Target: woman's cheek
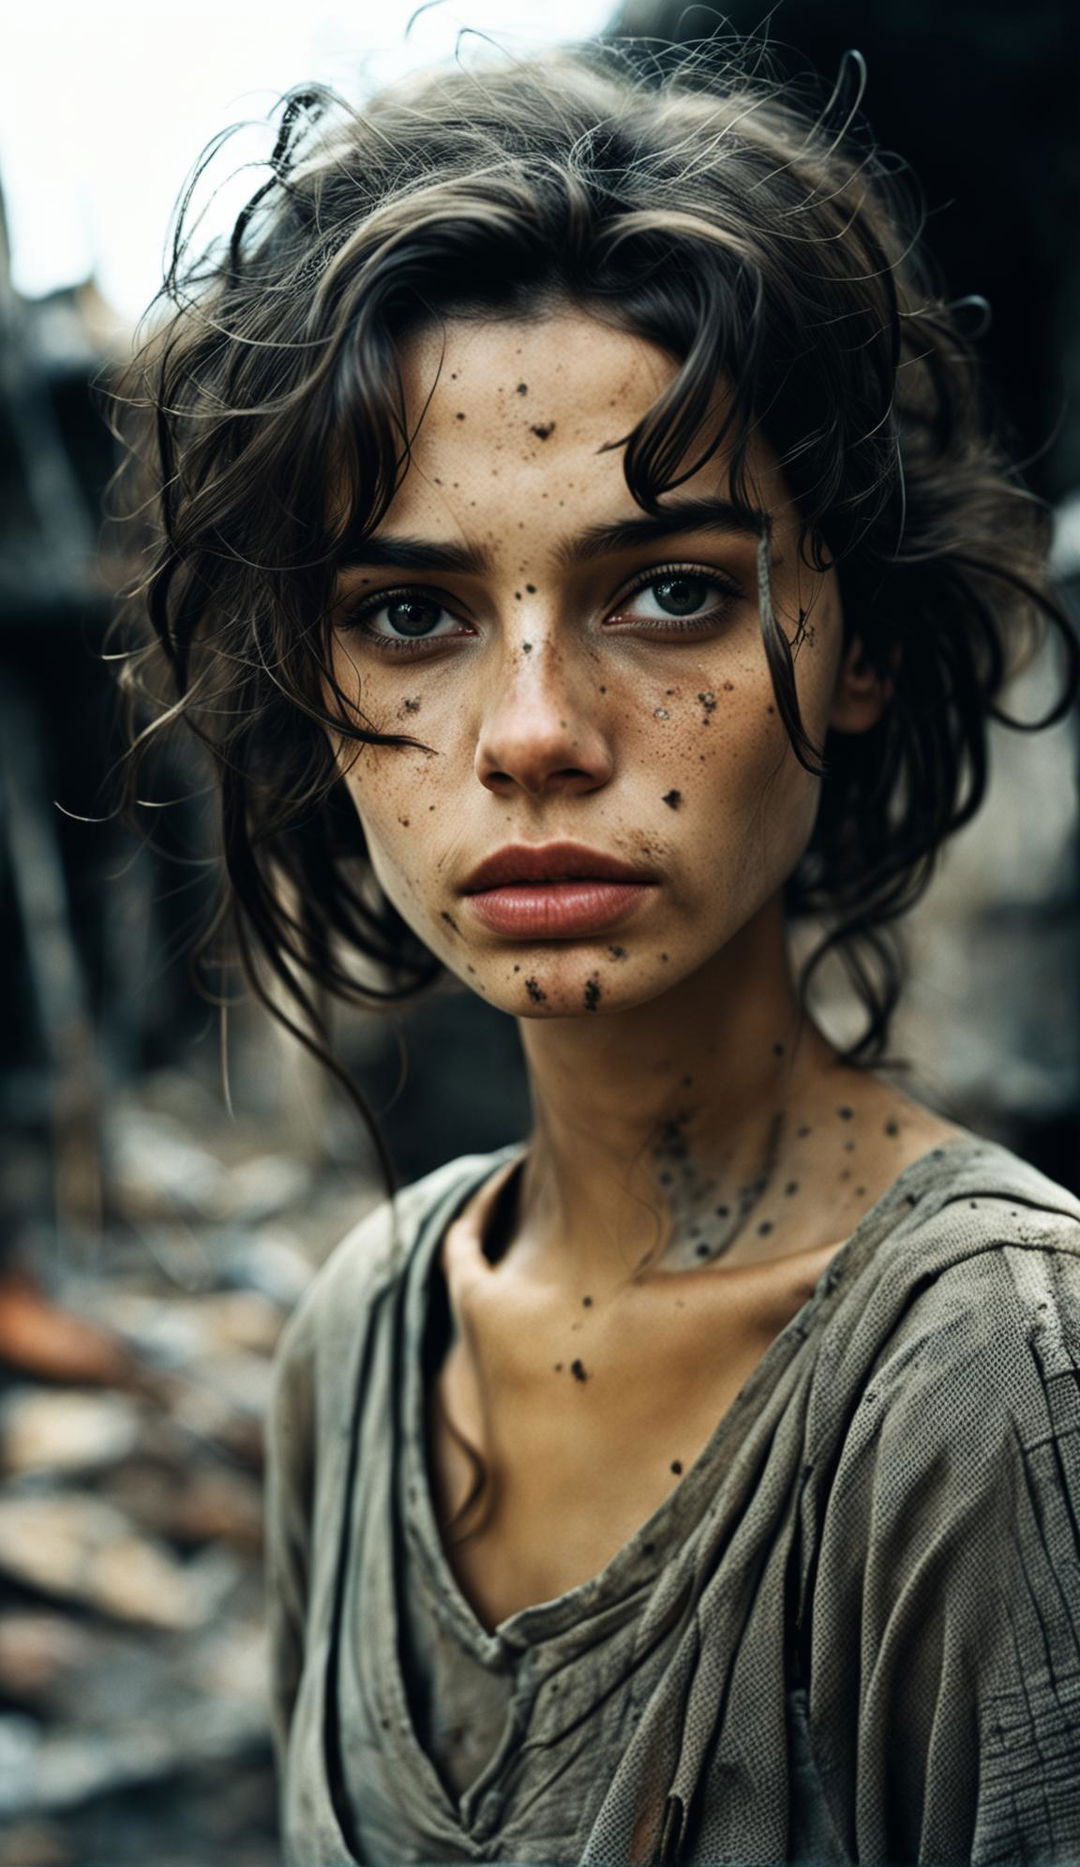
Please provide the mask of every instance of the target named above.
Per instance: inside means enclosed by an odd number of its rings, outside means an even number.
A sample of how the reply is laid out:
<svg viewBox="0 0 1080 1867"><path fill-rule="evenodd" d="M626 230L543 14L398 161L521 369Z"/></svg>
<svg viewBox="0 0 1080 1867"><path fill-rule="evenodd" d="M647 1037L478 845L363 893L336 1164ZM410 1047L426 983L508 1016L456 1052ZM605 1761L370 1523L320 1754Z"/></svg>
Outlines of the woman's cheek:
<svg viewBox="0 0 1080 1867"><path fill-rule="evenodd" d="M439 815L432 782L421 784L421 772L408 770L403 749L392 749L385 756L399 760L396 770L367 775L363 783L350 782L350 790L364 834L371 868L379 888L415 933L445 959L451 929L440 924L440 918L431 902L432 869L439 867L439 854L431 845Z"/></svg>

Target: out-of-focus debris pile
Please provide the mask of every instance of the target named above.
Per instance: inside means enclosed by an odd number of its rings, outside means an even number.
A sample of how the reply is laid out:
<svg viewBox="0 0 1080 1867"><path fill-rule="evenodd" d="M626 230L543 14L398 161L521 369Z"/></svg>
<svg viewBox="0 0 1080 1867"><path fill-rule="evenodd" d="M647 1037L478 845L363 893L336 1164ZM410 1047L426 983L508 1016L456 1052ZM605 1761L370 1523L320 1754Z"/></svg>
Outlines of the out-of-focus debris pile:
<svg viewBox="0 0 1080 1867"><path fill-rule="evenodd" d="M0 1308L0 1853L6 1867L218 1867L272 1867L279 1859L268 1726L262 1575L262 1428L275 1340L315 1267L377 1194L338 1169L315 1168L227 1119L218 1096L163 1074L110 1104L104 1132L109 1221L98 1242L48 1271L38 1250L18 1304Z"/></svg>

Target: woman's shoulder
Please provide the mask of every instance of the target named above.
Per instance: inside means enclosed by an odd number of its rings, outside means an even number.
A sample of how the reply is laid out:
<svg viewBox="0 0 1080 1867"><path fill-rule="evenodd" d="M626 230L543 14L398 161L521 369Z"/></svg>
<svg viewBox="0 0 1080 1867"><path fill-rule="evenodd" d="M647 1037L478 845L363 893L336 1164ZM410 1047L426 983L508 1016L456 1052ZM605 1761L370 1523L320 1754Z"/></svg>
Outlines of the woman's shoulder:
<svg viewBox="0 0 1080 1867"><path fill-rule="evenodd" d="M447 1221L469 1192L514 1151L507 1147L491 1153L465 1155L445 1163L375 1205L339 1239L316 1270L284 1326L278 1345L279 1358L301 1355L307 1347L333 1359L339 1348L355 1342L358 1326L369 1314L381 1295L402 1277L418 1246L443 1213Z"/></svg>
<svg viewBox="0 0 1080 1867"><path fill-rule="evenodd" d="M955 1454L966 1424L984 1445L993 1429L1000 1440L1024 1420L1033 1426L1046 1417L1047 1385L1062 1366L1080 1367L1080 1199L1004 1146L964 1131L955 1141L927 1153L901 1174L879 1219L885 1236L873 1232L854 1242L858 1255L844 1273L826 1314L814 1374L814 1422L823 1439L877 1457L893 1443L902 1444L908 1464L917 1445L930 1462L948 1445Z"/></svg>
<svg viewBox="0 0 1080 1867"><path fill-rule="evenodd" d="M955 1305L966 1289L983 1289L987 1279L1003 1279L1015 1287L1020 1305L1025 1308L1041 1276L1065 1278L1073 1284L1080 1271L1080 1197L1005 1146L961 1129L952 1144L933 1149L905 1175L907 1213L899 1228L900 1247L928 1298L936 1290L942 1300Z"/></svg>
<svg viewBox="0 0 1080 1867"><path fill-rule="evenodd" d="M959 1142L934 1151L907 1174L907 1211L893 1232L854 1326L856 1336L871 1321L878 1338L869 1364L863 1363L861 1411L875 1415L878 1450L894 1434L910 1449L919 1440L931 1459L947 1440L955 1450L964 1426L985 1447L997 1426L997 1438L1046 1421L1049 1392L1058 1374L1080 1368L1080 1199L1003 1145L966 1133Z"/></svg>

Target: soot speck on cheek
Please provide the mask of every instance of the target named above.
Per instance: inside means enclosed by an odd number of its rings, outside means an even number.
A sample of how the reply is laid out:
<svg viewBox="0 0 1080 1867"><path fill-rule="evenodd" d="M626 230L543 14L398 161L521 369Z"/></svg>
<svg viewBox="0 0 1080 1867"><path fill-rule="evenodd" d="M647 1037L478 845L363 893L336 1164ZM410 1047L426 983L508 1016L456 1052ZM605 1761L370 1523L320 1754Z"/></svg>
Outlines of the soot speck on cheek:
<svg viewBox="0 0 1080 1867"><path fill-rule="evenodd" d="M673 788L663 796L661 801L673 810L678 810L682 801L682 795L679 790Z"/></svg>

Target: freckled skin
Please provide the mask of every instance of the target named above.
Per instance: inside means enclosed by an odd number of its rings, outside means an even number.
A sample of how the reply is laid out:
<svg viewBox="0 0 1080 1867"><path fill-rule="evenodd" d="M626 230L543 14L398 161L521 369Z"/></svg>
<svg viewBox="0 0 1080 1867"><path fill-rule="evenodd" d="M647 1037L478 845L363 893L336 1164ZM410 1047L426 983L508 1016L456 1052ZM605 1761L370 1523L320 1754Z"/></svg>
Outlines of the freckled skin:
<svg viewBox="0 0 1080 1867"><path fill-rule="evenodd" d="M778 714L759 623L757 534L695 530L601 556L567 554L574 534L642 516L626 485L618 439L632 430L671 382L677 364L656 345L569 309L526 321L456 322L411 336L400 352L411 462L377 531L469 547L488 561L470 574L355 567L341 576L333 671L348 703L379 731L400 730L399 710L417 713L415 748L338 744L340 767L363 826L374 874L390 902L451 972L520 1022L539 1119L535 1146L553 1169L523 1203L549 1247L575 1229L610 1271L657 1261L655 1207L688 1242L686 1262L760 1249L783 1193L785 1224L833 1225L819 1196L841 1173L834 1110L863 1105L864 1090L797 1010L788 973L782 892L812 833L822 782L798 763ZM846 643L836 574L813 569L798 552L800 516L760 427L746 454L749 496L768 515L771 605L791 644L803 726L818 747L829 730L865 731L882 715L883 695L854 679L859 639ZM623 920L590 936L512 939L486 929L464 888L471 871L502 845L558 840L585 844L639 870L650 883ZM387 604L362 628L345 613L360 600L405 589L422 610L395 648ZM893 1163L914 1143L915 1117L887 1129L903 1099L879 1086L873 1092L874 1131ZM722 449L673 490L672 499L727 497L727 455ZM656 1136L682 1114L686 1174L656 1153ZM694 1106L681 1110L678 1080L694 1062ZM628 1189L613 1225L611 1186Z"/></svg>
<svg viewBox="0 0 1080 1867"><path fill-rule="evenodd" d="M458 887L472 866L504 841L570 837L634 862L647 840L666 879L654 912L637 916L645 938L616 981L599 972L606 1016L696 970L774 896L810 834L819 786L796 762L781 727L764 719L771 684L760 636L756 587L757 540L692 533L637 554L561 569L557 559L567 521L539 503L543 495L572 488L576 525L641 516L623 480L620 450L598 451L641 418L674 369L660 348L571 313L528 325L448 326L448 359L437 381L439 343L420 334L403 351L403 376L413 413L432 395L414 443L412 462L379 531L474 542L492 553L491 576L418 578L444 604L457 638L408 657L411 708L420 711L428 754L388 748L346 748L347 782L362 819L376 876L395 905L452 970L463 971L462 943L447 941L444 908L462 925ZM800 695L811 736L822 737L840 656L835 578L814 576L796 558L797 518L777 468L762 443L756 464L762 504L774 511L772 595L778 617L815 604L834 624L796 664ZM609 623L621 608L663 621L655 595L626 587L645 570L671 561L702 564L746 590L712 630L689 637ZM391 697L405 657L344 629L335 638L336 678L378 728L393 730ZM602 941L545 946L544 1017L582 1009L585 981L607 956ZM492 1002L519 1012L505 941L469 925L468 952ZM663 731L704 718L714 726L704 764L688 739L663 737L663 760L683 801L677 813L650 781ZM543 384L544 418L523 422L509 359L517 348L532 361L523 382ZM726 493L724 466L715 459L678 490L682 496ZM420 792L446 806L401 842L399 820ZM390 569L344 576L343 596L402 583ZM760 801L766 785L774 802L774 833L760 837ZM496 447L502 464L498 483L488 473ZM659 690L671 722L653 717Z"/></svg>

